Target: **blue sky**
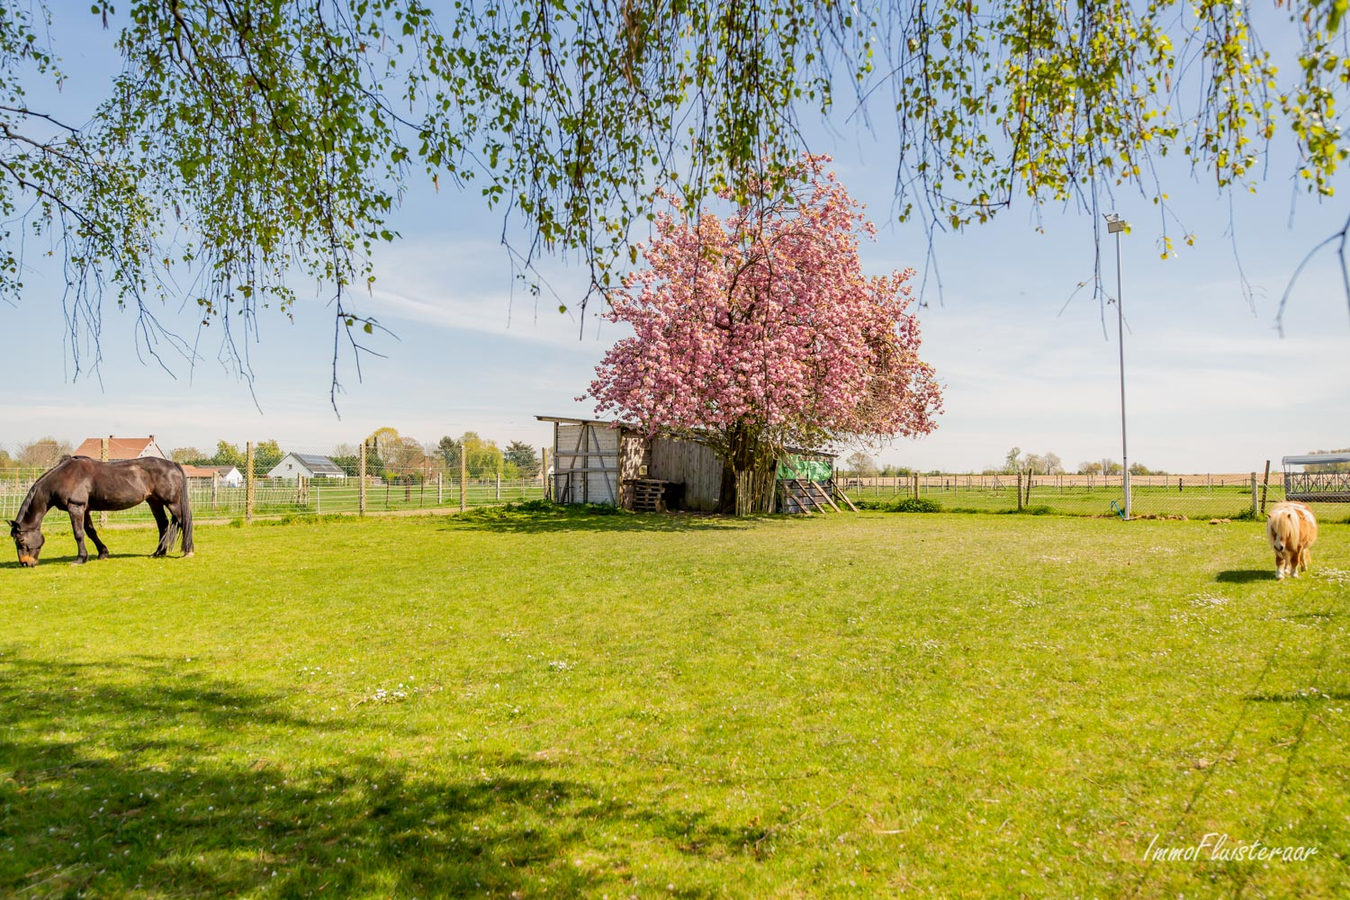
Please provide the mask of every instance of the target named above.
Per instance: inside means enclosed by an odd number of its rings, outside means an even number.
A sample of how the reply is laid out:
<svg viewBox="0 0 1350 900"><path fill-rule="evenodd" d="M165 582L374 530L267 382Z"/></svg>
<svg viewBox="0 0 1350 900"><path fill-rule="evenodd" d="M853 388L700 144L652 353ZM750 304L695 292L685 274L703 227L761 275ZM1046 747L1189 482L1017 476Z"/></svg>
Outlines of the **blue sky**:
<svg viewBox="0 0 1350 900"><path fill-rule="evenodd" d="M380 252L375 290L361 304L398 336L378 343L389 359L365 358L361 383L347 367L339 420L327 401L333 333L327 311L316 297L297 304L294 324L275 312L261 317L261 341L252 348L258 411L247 387L216 361L214 332L201 342L205 360L191 372L179 363L176 380L135 354L133 317L105 308L101 378L71 379L58 280L38 269L15 306L0 305L6 391L0 401L0 447L50 434L76 442L89 435L156 433L165 448L275 438L290 449L325 451L387 425L425 441L470 430L499 441L549 442L535 414L588 415L590 407L575 401L619 327L591 320L579 340L577 319L513 286L498 219L474 192L412 190L394 224L405 238ZM1169 183L1175 210L1199 242L1161 261L1155 207L1135 194L1123 194L1115 207L1135 228L1122 240L1130 460L1176 472L1246 472L1285 454L1350 445L1350 319L1333 253L1325 252L1303 273L1292 299L1282 340L1273 327L1278 298L1303 254L1345 222L1345 205L1317 202L1293 189L1291 156L1276 156L1259 194L1234 199L1233 214L1242 266L1256 290L1254 313L1242 295L1229 238L1229 201L1179 169ZM1083 460L1120 457L1119 376L1113 307L1103 335L1103 311L1086 290L1065 304L1093 269L1092 227L1086 214L1020 201L993 224L942 237L937 245L945 292L920 311L926 356L946 386L946 412L933 436L899 441L875 454L883 461L958 472L998 464L1010 447L1057 454L1072 468ZM923 265L925 246L921 228L886 224L893 188L894 152L883 123L875 134L811 128L812 151L831 153L841 179L879 222L878 240L862 250L868 272ZM54 32L71 81L61 102L98 93L110 63L94 16L74 19L82 33ZM568 301L580 296L585 274L551 262L549 281ZM163 317L191 336L191 315L167 308ZM1106 280L1114 288L1114 247L1103 246Z"/></svg>

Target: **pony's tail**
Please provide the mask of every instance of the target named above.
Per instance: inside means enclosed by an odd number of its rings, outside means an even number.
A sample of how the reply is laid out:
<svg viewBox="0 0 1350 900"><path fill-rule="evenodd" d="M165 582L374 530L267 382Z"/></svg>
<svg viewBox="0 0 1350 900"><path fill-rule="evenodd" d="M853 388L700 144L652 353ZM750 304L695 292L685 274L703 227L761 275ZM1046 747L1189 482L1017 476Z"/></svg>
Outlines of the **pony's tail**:
<svg viewBox="0 0 1350 900"><path fill-rule="evenodd" d="M189 493L189 482L185 473L180 466L180 473L182 480L182 487L181 506L182 512L181 519L182 541L181 546L184 556L190 556L194 553L193 530L193 524Z"/></svg>

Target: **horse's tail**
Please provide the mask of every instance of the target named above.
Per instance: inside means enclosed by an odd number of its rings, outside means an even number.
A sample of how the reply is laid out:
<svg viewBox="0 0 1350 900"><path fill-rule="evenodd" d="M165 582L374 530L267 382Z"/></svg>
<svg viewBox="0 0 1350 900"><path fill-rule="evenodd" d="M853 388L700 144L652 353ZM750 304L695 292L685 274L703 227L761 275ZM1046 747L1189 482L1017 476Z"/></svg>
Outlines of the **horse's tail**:
<svg viewBox="0 0 1350 900"><path fill-rule="evenodd" d="M192 517L189 493L189 482L185 472L180 465L179 470L182 488L181 505L181 522L182 538L181 547L185 556L191 556L194 551Z"/></svg>

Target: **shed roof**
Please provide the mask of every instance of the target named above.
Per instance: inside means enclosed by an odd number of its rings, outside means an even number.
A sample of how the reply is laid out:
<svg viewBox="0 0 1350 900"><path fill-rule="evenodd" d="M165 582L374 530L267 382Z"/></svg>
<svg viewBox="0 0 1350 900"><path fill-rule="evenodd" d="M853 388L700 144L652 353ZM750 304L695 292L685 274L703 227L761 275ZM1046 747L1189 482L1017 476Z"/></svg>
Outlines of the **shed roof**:
<svg viewBox="0 0 1350 900"><path fill-rule="evenodd" d="M627 423L607 420L552 416L536 415L536 420L564 424L578 424L599 425L620 428L632 428L633 426Z"/></svg>
<svg viewBox="0 0 1350 900"><path fill-rule="evenodd" d="M1282 465L1286 466L1297 465L1329 464L1342 463L1350 463L1350 452L1338 452L1334 453L1321 453L1282 457Z"/></svg>

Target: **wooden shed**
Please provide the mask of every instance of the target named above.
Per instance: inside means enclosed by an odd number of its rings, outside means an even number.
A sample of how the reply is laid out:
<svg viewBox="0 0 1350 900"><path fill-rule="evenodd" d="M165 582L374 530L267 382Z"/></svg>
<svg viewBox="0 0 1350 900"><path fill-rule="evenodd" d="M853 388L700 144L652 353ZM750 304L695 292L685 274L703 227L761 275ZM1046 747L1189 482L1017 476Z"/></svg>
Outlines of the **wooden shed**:
<svg viewBox="0 0 1350 900"><path fill-rule="evenodd" d="M627 508L667 508L712 512L718 508L724 463L721 457L705 443L695 438L660 435L649 439L632 426L624 423L537 415L538 420L554 423L552 496L559 503L607 503ZM798 474L786 463L808 458L833 475L833 455L826 453L794 449L780 462L780 478ZM663 492L662 503L656 507L647 502L664 484L674 487Z"/></svg>
<svg viewBox="0 0 1350 900"><path fill-rule="evenodd" d="M646 461L647 443L636 431L622 423L564 417L536 416L538 420L552 423L554 432L552 449L551 496L559 503L571 504L590 503L632 506L623 502L622 486L623 480L637 478Z"/></svg>

